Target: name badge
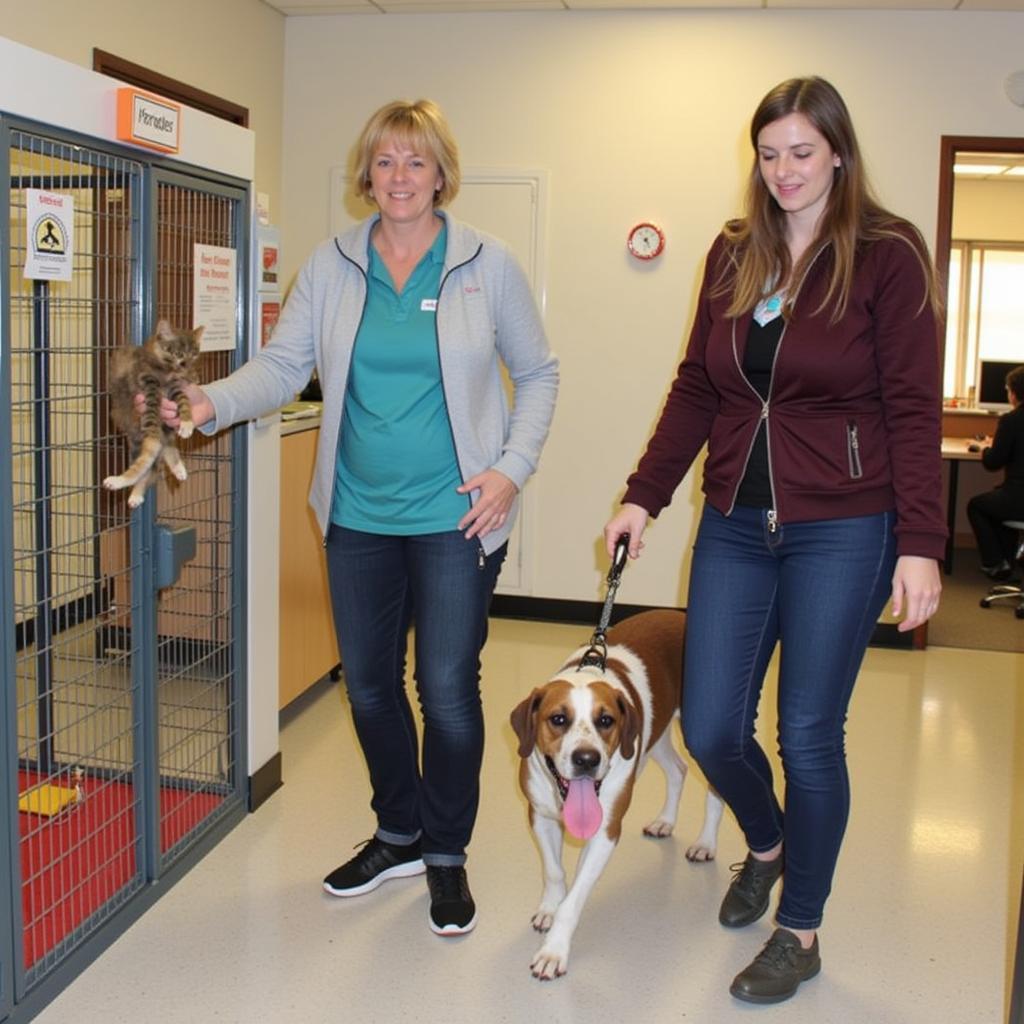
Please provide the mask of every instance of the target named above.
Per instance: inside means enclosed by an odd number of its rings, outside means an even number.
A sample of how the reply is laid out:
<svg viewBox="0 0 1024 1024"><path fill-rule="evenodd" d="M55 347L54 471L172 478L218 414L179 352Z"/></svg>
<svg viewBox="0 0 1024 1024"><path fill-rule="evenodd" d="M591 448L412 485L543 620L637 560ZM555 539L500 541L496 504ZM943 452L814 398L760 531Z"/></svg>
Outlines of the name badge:
<svg viewBox="0 0 1024 1024"><path fill-rule="evenodd" d="M423 299L421 302L421 311L436 311L437 305L437 299Z"/></svg>

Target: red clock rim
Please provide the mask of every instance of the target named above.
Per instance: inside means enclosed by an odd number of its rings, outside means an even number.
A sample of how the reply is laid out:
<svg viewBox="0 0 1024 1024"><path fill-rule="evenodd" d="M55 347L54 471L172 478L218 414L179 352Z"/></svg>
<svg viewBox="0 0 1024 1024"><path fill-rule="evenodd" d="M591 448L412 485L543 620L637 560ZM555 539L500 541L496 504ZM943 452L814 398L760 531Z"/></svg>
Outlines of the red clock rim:
<svg viewBox="0 0 1024 1024"><path fill-rule="evenodd" d="M653 259L663 251L665 244L665 236L663 231L657 224L647 221L643 221L635 224L630 230L627 236L627 248L631 255L640 260L649 260ZM633 237L638 230L645 227L649 227L655 231L659 240L657 248L650 253L639 253L633 247Z"/></svg>

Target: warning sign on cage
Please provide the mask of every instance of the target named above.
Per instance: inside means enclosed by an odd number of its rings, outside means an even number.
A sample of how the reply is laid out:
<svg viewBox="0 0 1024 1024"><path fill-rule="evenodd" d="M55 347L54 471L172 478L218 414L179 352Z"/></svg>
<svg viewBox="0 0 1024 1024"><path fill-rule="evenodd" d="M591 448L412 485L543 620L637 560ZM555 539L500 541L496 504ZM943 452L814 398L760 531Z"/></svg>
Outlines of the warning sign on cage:
<svg viewBox="0 0 1024 1024"><path fill-rule="evenodd" d="M236 345L237 299L236 249L195 243L193 259L193 326L204 326L201 344L202 351L235 349Z"/></svg>
<svg viewBox="0 0 1024 1024"><path fill-rule="evenodd" d="M72 277L72 265L74 250L74 200L72 196L43 190L26 189L26 260L24 270L24 278L70 281Z"/></svg>

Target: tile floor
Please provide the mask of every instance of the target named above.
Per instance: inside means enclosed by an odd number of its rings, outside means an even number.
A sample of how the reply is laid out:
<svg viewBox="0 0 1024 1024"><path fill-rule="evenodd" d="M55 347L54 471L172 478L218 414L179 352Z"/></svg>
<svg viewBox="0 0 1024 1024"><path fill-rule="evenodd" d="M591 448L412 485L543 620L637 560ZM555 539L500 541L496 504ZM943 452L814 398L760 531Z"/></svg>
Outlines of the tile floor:
<svg viewBox="0 0 1024 1024"><path fill-rule="evenodd" d="M996 1024L1005 1019L1024 845L1024 655L932 648L925 652L870 650L854 699L847 736L855 802L822 937L823 972L787 1004L756 1008L732 1001L727 986L770 933L768 920L733 933L717 925L717 906L743 845L735 824L727 815L716 862L691 866L681 852L699 826L704 789L695 770L687 783L678 834L667 842L644 839L640 827L661 805L661 774L652 762L638 787L620 846L584 911L567 976L549 984L533 980L527 968L537 942L528 921L540 893L539 863L516 782L516 753L507 713L534 683L547 677L588 632L580 627L496 620L485 656L484 698L488 727L482 806L468 868L480 912L476 932L459 939L438 939L426 927L427 899L423 878L394 881L362 899L338 900L321 892L320 878L372 832L366 778L340 688L323 681L282 717L285 786L242 824L35 1019L41 1024L260 1024L387 1024L415 1019L460 1024L594 1024L598 1021L831 1024ZM767 736L775 729L770 677L761 724Z"/></svg>

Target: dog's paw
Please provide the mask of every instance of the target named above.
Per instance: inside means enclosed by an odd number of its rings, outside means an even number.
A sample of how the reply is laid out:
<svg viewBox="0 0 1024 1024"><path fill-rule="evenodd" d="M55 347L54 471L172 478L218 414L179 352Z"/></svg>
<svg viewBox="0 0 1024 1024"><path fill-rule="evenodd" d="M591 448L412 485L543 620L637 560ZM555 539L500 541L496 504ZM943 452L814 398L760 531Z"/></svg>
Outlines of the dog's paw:
<svg viewBox="0 0 1024 1024"><path fill-rule="evenodd" d="M537 931L543 933L547 932L551 927L555 916L553 910L546 910L542 906L533 916L531 920L532 927Z"/></svg>
<svg viewBox="0 0 1024 1024"><path fill-rule="evenodd" d="M187 470L184 464L180 462L173 466L171 470L174 477L179 481L184 482L188 476Z"/></svg>
<svg viewBox="0 0 1024 1024"><path fill-rule="evenodd" d="M643 831L644 835L654 838L665 838L670 837L673 833L675 823L658 818L644 826Z"/></svg>
<svg viewBox="0 0 1024 1024"><path fill-rule="evenodd" d="M179 425L177 432L178 436L183 439L187 439L191 437L195 429L194 424L191 420L182 420Z"/></svg>
<svg viewBox="0 0 1024 1024"><path fill-rule="evenodd" d="M716 854L715 847L704 844L699 841L687 848L685 855L687 860L695 863L708 862L714 859Z"/></svg>
<svg viewBox="0 0 1024 1024"><path fill-rule="evenodd" d="M552 980L566 974L568 967L568 950L563 951L549 946L545 944L536 954L530 966L532 975L539 980Z"/></svg>
<svg viewBox="0 0 1024 1024"><path fill-rule="evenodd" d="M142 505L144 501L144 495L139 495L131 494L128 499L128 506L133 509Z"/></svg>
<svg viewBox="0 0 1024 1024"><path fill-rule="evenodd" d="M108 490L116 490L121 489L127 486L127 481L121 476L107 476L102 482L102 486Z"/></svg>

